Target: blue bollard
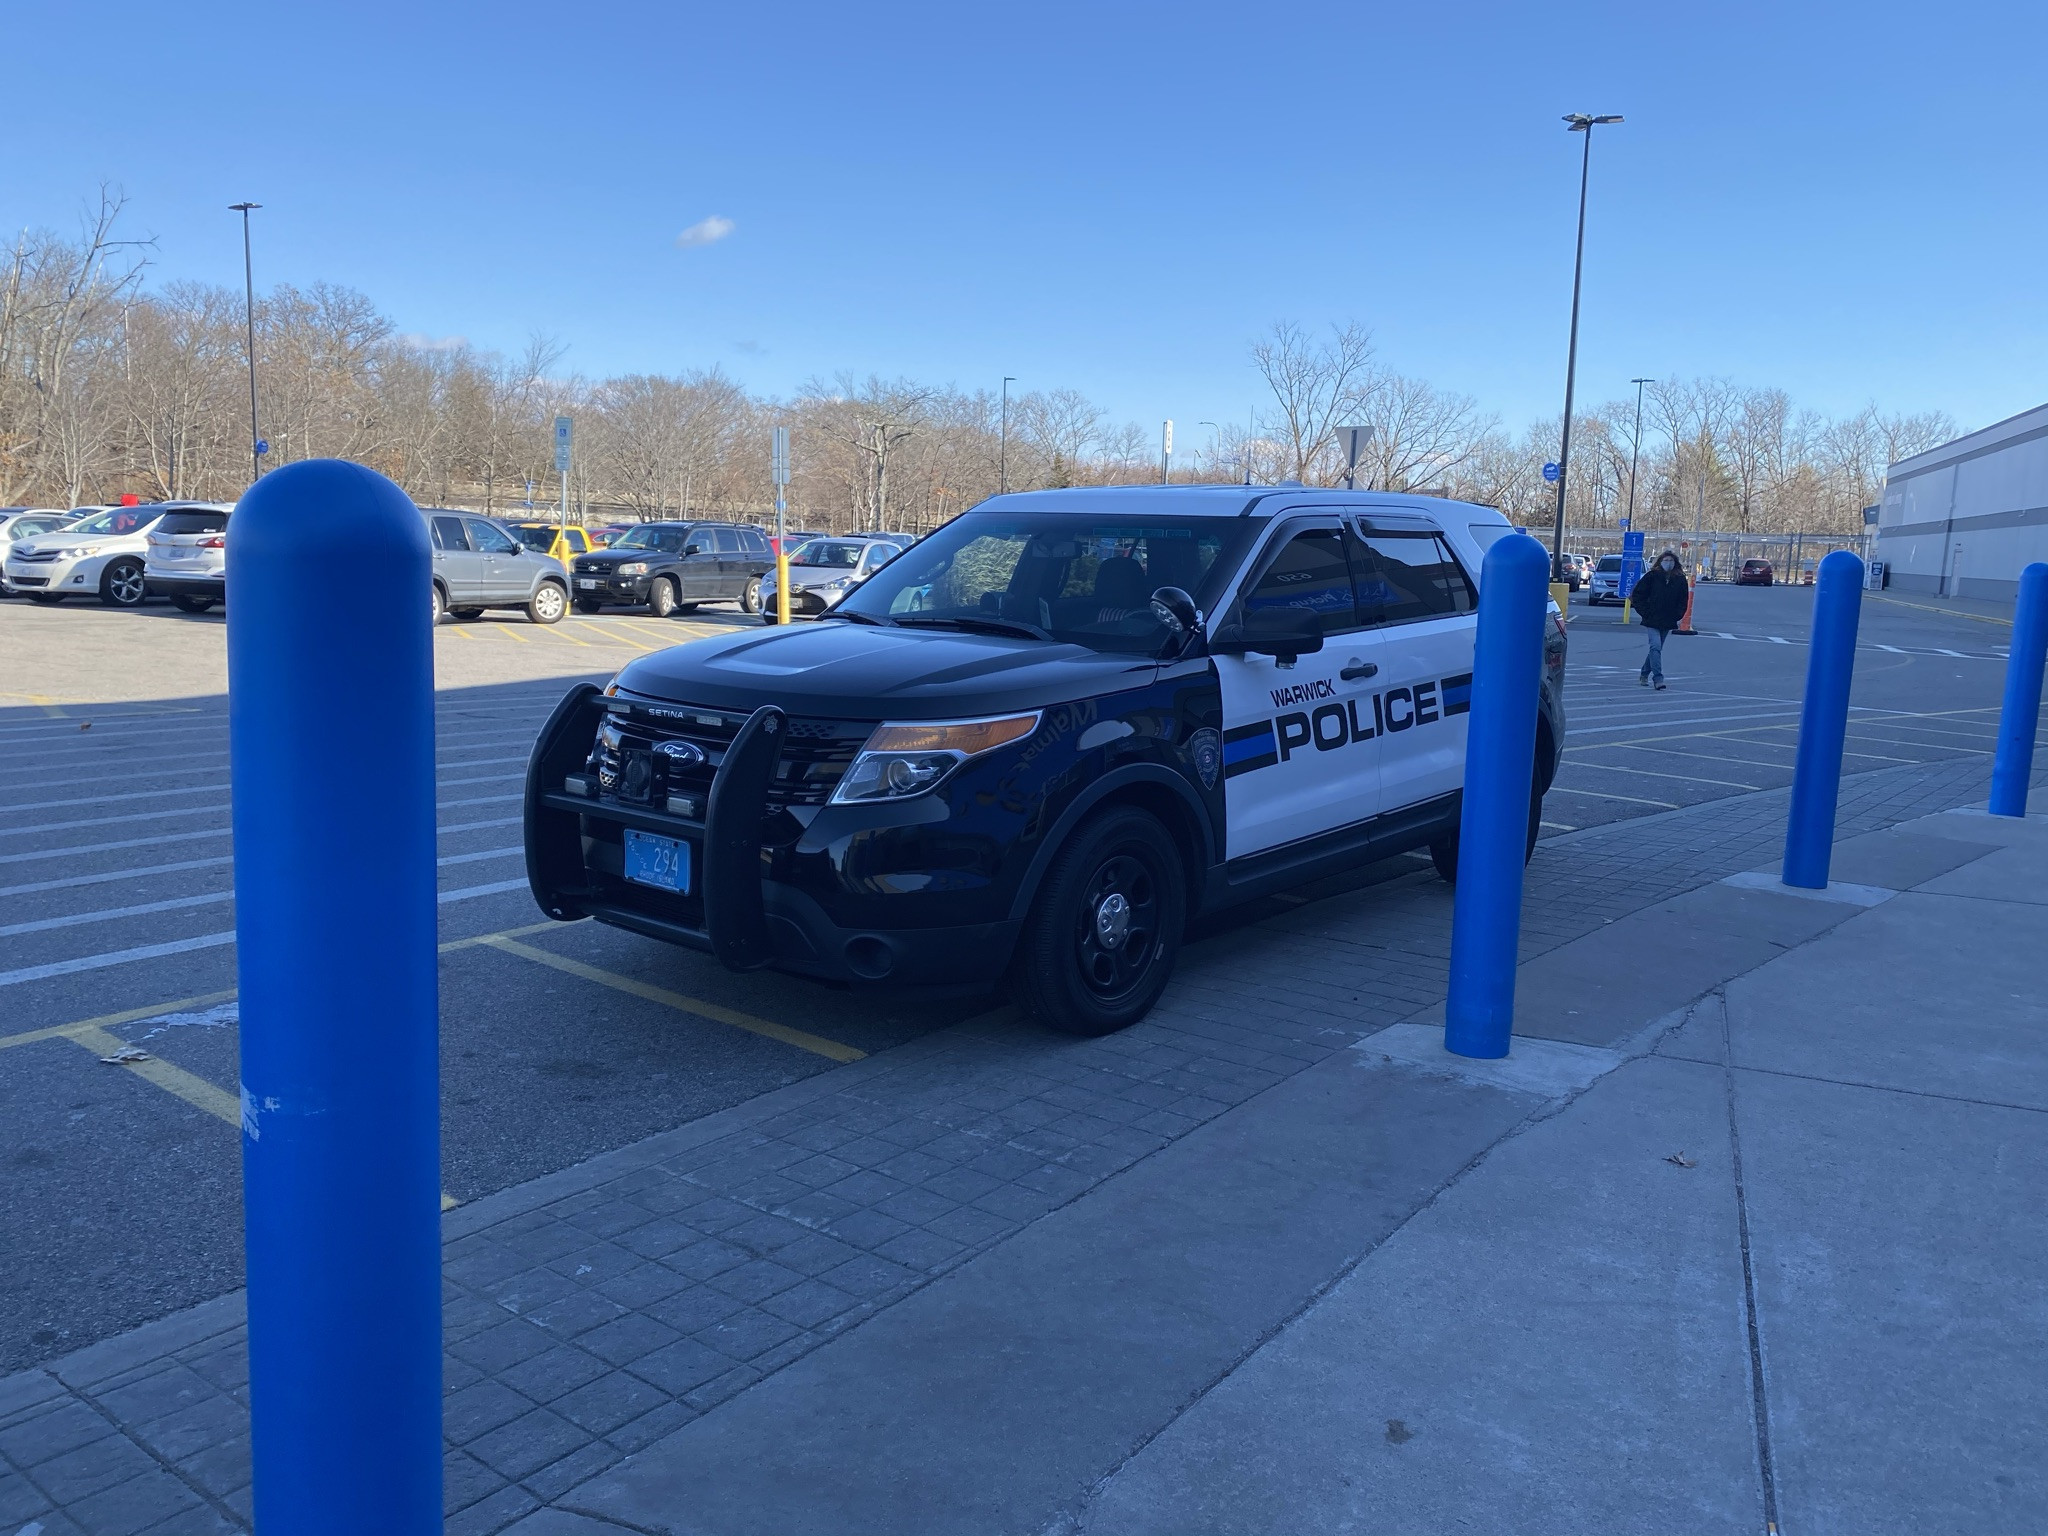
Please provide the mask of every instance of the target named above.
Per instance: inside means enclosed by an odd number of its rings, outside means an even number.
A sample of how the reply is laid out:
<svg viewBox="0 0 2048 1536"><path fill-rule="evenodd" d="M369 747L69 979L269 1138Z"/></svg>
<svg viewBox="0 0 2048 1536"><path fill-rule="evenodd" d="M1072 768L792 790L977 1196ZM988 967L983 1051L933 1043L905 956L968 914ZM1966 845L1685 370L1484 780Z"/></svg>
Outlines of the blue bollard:
<svg viewBox="0 0 2048 1536"><path fill-rule="evenodd" d="M1502 537L1487 552L1482 569L1462 805L1445 1036L1445 1050L1465 1057L1489 1059L1507 1056L1510 1047L1521 905L1531 799L1549 564L1541 543L1530 537Z"/></svg>
<svg viewBox="0 0 2048 1536"><path fill-rule="evenodd" d="M1785 885L1824 890L1828 883L1859 620L1864 563L1849 550L1836 550L1821 561L1817 573L1807 680L1803 703L1781 879Z"/></svg>
<svg viewBox="0 0 2048 1536"><path fill-rule="evenodd" d="M256 1527L271 1536L421 1536L442 1531L441 1367L435 798L429 540L421 514L397 486L362 466L333 460L296 463L267 475L237 503L227 551L228 632L250 1386ZM349 571L347 613L309 594L328 572Z"/></svg>
<svg viewBox="0 0 2048 1536"><path fill-rule="evenodd" d="M2026 813L2044 681L2044 659L2048 659L2048 563L2030 563L2021 575L1992 775L1989 809L1992 815L2023 817Z"/></svg>

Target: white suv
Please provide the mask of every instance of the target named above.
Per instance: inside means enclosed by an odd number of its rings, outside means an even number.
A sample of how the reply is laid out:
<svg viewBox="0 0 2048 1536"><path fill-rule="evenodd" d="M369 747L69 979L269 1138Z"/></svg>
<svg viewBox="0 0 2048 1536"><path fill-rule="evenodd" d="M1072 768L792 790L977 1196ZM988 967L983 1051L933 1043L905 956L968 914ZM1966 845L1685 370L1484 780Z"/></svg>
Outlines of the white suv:
<svg viewBox="0 0 2048 1536"><path fill-rule="evenodd" d="M54 604L71 595L96 595L106 605L131 608L141 606L147 593L144 559L147 551L146 536L167 511L200 503L168 503L112 507L89 516L59 531L21 540L7 548L4 569L8 586L40 603Z"/></svg>
<svg viewBox="0 0 2048 1536"><path fill-rule="evenodd" d="M167 597L175 607L190 614L202 614L225 598L225 546L230 506L189 504L169 509L146 536L145 576L149 595Z"/></svg>

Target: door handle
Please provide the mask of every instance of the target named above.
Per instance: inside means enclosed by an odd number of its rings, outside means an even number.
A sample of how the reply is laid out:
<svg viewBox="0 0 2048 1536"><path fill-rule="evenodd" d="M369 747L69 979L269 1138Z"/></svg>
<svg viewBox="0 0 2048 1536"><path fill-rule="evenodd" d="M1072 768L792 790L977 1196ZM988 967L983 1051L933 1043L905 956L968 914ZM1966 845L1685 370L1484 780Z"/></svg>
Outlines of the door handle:
<svg viewBox="0 0 2048 1536"><path fill-rule="evenodd" d="M1363 662L1354 657L1340 672L1340 678L1347 681L1373 678L1379 670L1377 663Z"/></svg>

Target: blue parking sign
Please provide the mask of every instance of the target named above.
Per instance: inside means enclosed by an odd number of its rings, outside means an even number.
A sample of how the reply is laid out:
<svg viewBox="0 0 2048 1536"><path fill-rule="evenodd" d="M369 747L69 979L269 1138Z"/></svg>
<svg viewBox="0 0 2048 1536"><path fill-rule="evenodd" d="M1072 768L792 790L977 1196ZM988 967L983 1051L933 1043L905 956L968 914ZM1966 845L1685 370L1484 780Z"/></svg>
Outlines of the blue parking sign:
<svg viewBox="0 0 2048 1536"><path fill-rule="evenodd" d="M1640 531L1630 531L1623 534L1622 560L1617 589L1618 594L1625 602L1643 573L1644 559L1644 533Z"/></svg>

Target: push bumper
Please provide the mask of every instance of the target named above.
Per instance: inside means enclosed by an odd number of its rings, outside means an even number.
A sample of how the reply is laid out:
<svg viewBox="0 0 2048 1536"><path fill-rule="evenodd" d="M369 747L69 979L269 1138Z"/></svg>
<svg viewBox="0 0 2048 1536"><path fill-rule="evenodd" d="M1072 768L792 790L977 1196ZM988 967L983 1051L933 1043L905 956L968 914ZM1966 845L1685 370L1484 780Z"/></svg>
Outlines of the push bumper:
<svg viewBox="0 0 2048 1536"><path fill-rule="evenodd" d="M644 576L621 578L604 575L579 575L571 577L572 594L575 598L585 601L636 604L646 601L650 578Z"/></svg>
<svg viewBox="0 0 2048 1536"><path fill-rule="evenodd" d="M1020 925L1013 921L917 928L852 928L839 925L814 896L766 876L761 832L768 791L780 754L786 720L773 705L756 709L728 747L705 801L667 809L599 799L584 767L606 704L596 686L582 683L562 700L539 736L529 763L525 797L525 846L530 889L544 913L569 922L585 917L714 956L738 972L772 967L848 983L951 984L991 980L1005 969ZM697 877L692 891L676 895L625 879L622 836L630 829L687 843Z"/></svg>

